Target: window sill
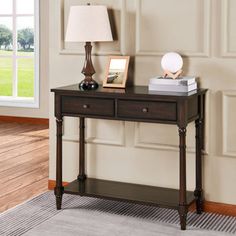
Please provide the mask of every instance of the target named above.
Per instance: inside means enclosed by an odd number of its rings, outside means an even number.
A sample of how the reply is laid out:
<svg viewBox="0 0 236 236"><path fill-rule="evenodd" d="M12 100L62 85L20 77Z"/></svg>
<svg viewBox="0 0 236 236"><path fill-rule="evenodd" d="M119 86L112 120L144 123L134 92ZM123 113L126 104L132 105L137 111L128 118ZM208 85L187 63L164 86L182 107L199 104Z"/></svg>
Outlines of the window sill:
<svg viewBox="0 0 236 236"><path fill-rule="evenodd" d="M0 106L9 107L13 107L30 108L39 108L39 102L37 101L33 98L29 98L23 97L19 98L5 97L0 97Z"/></svg>

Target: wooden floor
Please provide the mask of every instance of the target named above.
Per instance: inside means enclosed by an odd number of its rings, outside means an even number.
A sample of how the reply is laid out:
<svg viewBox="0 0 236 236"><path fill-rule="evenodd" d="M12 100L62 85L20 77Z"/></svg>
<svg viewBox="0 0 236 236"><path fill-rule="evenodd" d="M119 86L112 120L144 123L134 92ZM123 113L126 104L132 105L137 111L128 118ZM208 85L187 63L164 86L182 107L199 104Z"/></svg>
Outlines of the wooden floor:
<svg viewBox="0 0 236 236"><path fill-rule="evenodd" d="M24 124L0 122L0 189L1 187L0 196L0 213L21 203L34 196L46 191L48 186L48 159L49 154L48 133L48 125L44 124L40 125L36 124Z"/></svg>

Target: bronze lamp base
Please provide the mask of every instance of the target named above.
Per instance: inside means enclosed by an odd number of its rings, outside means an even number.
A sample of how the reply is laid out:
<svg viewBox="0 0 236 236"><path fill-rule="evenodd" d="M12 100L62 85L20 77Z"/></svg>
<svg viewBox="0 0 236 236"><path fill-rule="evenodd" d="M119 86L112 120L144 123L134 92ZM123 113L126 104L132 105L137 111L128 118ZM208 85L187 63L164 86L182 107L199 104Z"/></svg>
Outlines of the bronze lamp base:
<svg viewBox="0 0 236 236"><path fill-rule="evenodd" d="M81 81L79 85L80 90L94 90L98 88L98 83L94 80L93 79L87 80L85 79Z"/></svg>
<svg viewBox="0 0 236 236"><path fill-rule="evenodd" d="M79 87L82 90L94 90L98 88L98 84L92 77L93 74L95 74L95 70L92 63L91 55L92 47L91 42L86 42L85 47L85 61L84 66L82 70L82 72L85 76L85 79L80 82Z"/></svg>

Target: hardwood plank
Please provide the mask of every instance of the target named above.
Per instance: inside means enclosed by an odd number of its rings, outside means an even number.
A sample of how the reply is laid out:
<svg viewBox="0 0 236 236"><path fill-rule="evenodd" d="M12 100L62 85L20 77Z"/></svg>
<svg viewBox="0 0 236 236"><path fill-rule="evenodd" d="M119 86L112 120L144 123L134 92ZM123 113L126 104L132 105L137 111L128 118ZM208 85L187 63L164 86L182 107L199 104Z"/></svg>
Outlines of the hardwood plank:
<svg viewBox="0 0 236 236"><path fill-rule="evenodd" d="M1 153L1 148L0 151L0 162L2 161L6 161L6 160L14 158L18 156L32 152L34 152L38 149L42 147L48 146L48 142L44 139L40 139L38 140L30 140L27 142L22 143L18 145L17 144L12 148L10 150L6 150Z"/></svg>
<svg viewBox="0 0 236 236"><path fill-rule="evenodd" d="M2 132L4 130L10 130L19 125L20 124L14 123L5 123L0 121L0 132Z"/></svg>
<svg viewBox="0 0 236 236"><path fill-rule="evenodd" d="M23 128L28 127L32 127L36 129L41 128L45 126L46 129L46 126L44 125L37 125L37 126L33 124L27 124L23 123L25 124L13 123L5 123L0 121L0 133L3 134L7 134L11 131L16 135L19 133L15 132L14 133L14 129L18 129L20 133L21 132L23 131Z"/></svg>
<svg viewBox="0 0 236 236"><path fill-rule="evenodd" d="M12 123L12 125L8 124L1 123L0 131L0 135L4 136L9 134L12 133L16 135L19 133L17 132L23 131L22 130L23 127L25 127L29 126L25 124L20 127L20 124ZM18 131L17 130L18 128Z"/></svg>
<svg viewBox="0 0 236 236"><path fill-rule="evenodd" d="M0 172L0 184L7 183L9 183L10 180L15 179L21 176L25 173L30 173L46 165L47 167L48 165L48 158L46 155L45 158L35 159L32 161L28 161L20 165L16 166L15 166L4 171ZM47 173L46 174L47 176Z"/></svg>
<svg viewBox="0 0 236 236"><path fill-rule="evenodd" d="M48 141L48 124L29 124L25 123L21 124L15 122L5 123L0 121L0 181L2 189L0 193L0 212L4 211L43 192L47 191L48 173L49 146Z"/></svg>
<svg viewBox="0 0 236 236"><path fill-rule="evenodd" d="M10 193L16 189L24 188L24 187L28 185L33 184L38 181L48 176L47 171L48 173L48 162L45 162L42 166L37 168L37 169L32 171L28 173L23 174L17 178L9 180L8 182L4 183L1 184L1 188L5 190L1 192L0 193L0 197L2 197L2 196ZM37 187L37 185L34 186Z"/></svg>
<svg viewBox="0 0 236 236"><path fill-rule="evenodd" d="M16 140L11 141L10 139L8 142L9 143L1 144L0 145L0 154L12 150L22 147L24 147L28 145L30 143L43 140L48 141L48 140L49 139L44 137L49 135L48 134L47 131L43 130L41 131L36 131L38 132L34 134L36 135L22 135L22 137Z"/></svg>
<svg viewBox="0 0 236 236"><path fill-rule="evenodd" d="M48 178L44 178L33 184L26 186L26 187L15 190L10 193L0 197L0 203L1 201L0 208L0 212L2 212L19 204L29 199L42 193L47 191L48 190L47 187Z"/></svg>
<svg viewBox="0 0 236 236"><path fill-rule="evenodd" d="M2 135L2 139L0 144L0 148L4 147L4 145L6 145L10 142L11 144L14 140L15 141L25 138L23 137L37 137L33 135L37 135L37 131L40 132L41 132L40 127L36 128L33 127L35 126L27 126L24 124L23 123L22 127L19 127L15 129L11 132L3 135L2 133L1 137Z"/></svg>
<svg viewBox="0 0 236 236"><path fill-rule="evenodd" d="M42 158L46 156L47 158L48 156L48 146L44 146L40 148L33 154L33 156L31 152L20 156L15 156L17 157L4 161L0 161L0 172L4 171L13 167L15 167L27 161L31 161L36 158Z"/></svg>

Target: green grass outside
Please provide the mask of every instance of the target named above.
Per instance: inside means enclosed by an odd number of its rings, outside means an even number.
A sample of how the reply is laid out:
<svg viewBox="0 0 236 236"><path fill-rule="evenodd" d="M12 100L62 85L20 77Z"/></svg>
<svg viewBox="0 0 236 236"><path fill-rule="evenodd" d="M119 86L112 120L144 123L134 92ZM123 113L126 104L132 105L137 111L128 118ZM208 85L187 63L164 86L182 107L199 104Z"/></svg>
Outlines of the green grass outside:
<svg viewBox="0 0 236 236"><path fill-rule="evenodd" d="M12 96L12 59L6 58L0 58L0 96Z"/></svg>
<svg viewBox="0 0 236 236"><path fill-rule="evenodd" d="M17 61L18 67L17 73L18 79L18 96L21 97L33 97L34 95L34 60L30 58L26 58L22 59L18 59ZM12 82L13 74L12 70L13 62L11 58L6 58L0 57L0 96L12 96ZM12 51L6 51L0 50L0 55L12 55ZM19 55L33 55L33 53L31 52L19 52Z"/></svg>

